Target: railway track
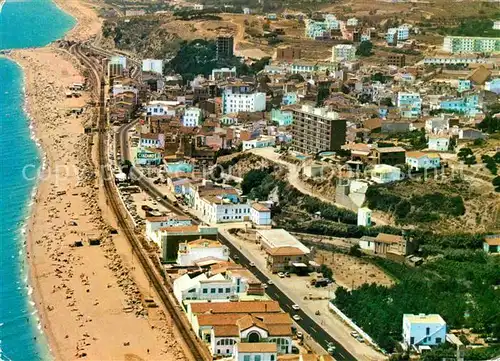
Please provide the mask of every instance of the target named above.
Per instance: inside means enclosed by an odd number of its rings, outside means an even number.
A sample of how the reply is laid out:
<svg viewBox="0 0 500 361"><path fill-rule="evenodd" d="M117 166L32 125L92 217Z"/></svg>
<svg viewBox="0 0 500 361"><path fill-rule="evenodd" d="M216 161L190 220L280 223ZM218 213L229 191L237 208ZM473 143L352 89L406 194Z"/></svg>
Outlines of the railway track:
<svg viewBox="0 0 500 361"><path fill-rule="evenodd" d="M107 204L111 207L117 219L119 227L131 245L132 249L164 306L171 316L173 321L177 328L180 335L187 346L185 352L187 358L196 361L213 360L207 348L203 345L192 331L191 327L178 305L173 295L172 286L168 280L164 280L162 276L156 269L152 261L146 252L142 247L139 239L135 233L132 223L128 218L126 211L122 206L114 183L114 176L108 162L106 150L107 132L104 85L96 63L86 56L82 50L80 44L72 45L69 51L76 57L88 68L91 73L91 82L95 91L97 96L98 118L98 152L99 168L107 200Z"/></svg>

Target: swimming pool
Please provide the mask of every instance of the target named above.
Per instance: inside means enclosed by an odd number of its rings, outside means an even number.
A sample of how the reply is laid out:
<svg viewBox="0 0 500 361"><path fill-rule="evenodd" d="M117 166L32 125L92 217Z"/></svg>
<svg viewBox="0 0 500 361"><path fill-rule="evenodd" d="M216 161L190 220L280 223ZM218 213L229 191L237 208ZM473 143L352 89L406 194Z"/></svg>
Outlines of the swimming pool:
<svg viewBox="0 0 500 361"><path fill-rule="evenodd" d="M178 162L174 163L168 163L167 166L167 172L170 173L178 173L180 172L189 173L193 171L193 167L191 164L183 162Z"/></svg>

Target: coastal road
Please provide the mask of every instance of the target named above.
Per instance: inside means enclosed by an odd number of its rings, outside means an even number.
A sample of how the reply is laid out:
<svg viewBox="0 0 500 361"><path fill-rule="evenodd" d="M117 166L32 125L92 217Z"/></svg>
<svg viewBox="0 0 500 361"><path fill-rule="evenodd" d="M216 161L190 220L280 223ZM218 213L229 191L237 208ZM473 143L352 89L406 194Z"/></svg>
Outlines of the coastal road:
<svg viewBox="0 0 500 361"><path fill-rule="evenodd" d="M183 211L172 203L169 199L165 199L163 193L157 189L154 184L149 181L137 168L133 167L132 166L130 175L132 179L138 183L139 187L155 200L175 214L186 216L192 218L193 216ZM135 121L121 126L116 134L119 138L121 155L122 160L128 160L132 162L130 155L128 137L128 131L138 123ZM193 219L194 224L199 224L198 220Z"/></svg>
<svg viewBox="0 0 500 361"><path fill-rule="evenodd" d="M336 349L332 356L337 360L348 361L354 361L357 359L345 349L339 342L334 339L319 325L306 314L303 310L295 311L292 309L293 301L275 285L273 284L267 286L266 292L271 298L279 302L281 308L286 312L292 314L298 314L301 318L301 320L297 322L304 330L308 334L319 344L325 349L327 349L329 343L332 343ZM263 284L268 284L269 278L256 267L250 266L250 262L240 250L227 238L219 232L218 239L228 247L232 258L236 255L238 256L238 263L250 270Z"/></svg>
<svg viewBox="0 0 500 361"><path fill-rule="evenodd" d="M297 323L304 329L304 331L308 334L321 346L327 349L330 342L337 348L333 355L336 360L349 361L354 361L357 359L347 351L339 342L334 339L319 325L313 320L302 310L296 311L292 310L293 301L275 285L269 285L265 292L273 299L279 302L281 308L286 312L293 314L297 314L303 319ZM158 197L162 198L161 204L176 213L192 217L192 215L182 211L167 200L163 199L162 193L139 172L133 167L133 174L138 178L139 186L151 196L155 198ZM231 252L231 258L238 254L239 263L251 271L263 284L267 284L269 278L256 268L250 266L250 262L240 250L231 243L224 235L219 232L218 237L221 242L228 246ZM120 140L120 144L122 159L130 159L128 139L128 131L138 122L132 122L119 128L118 135Z"/></svg>
<svg viewBox="0 0 500 361"><path fill-rule="evenodd" d="M91 73L90 78L97 96L98 116L98 164L101 177L102 185L106 194L106 203L112 210L116 217L120 230L129 242L141 266L151 283L163 305L170 316L178 331L181 339L185 345L184 350L187 359L195 361L211 360L212 358L208 350L192 331L191 326L183 312L179 310L179 305L173 296L172 287L168 280L163 277L134 231L134 228L126 210L122 205L114 181L114 177L109 162L107 151L107 123L104 97L104 83L97 64L94 59L86 57L79 44L70 47L70 52L86 66Z"/></svg>

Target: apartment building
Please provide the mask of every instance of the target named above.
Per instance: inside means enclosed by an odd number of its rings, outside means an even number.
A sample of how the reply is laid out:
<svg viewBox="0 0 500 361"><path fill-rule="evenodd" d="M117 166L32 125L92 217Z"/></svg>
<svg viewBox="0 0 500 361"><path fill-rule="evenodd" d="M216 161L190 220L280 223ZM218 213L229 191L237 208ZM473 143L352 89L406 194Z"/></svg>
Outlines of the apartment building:
<svg viewBox="0 0 500 361"><path fill-rule="evenodd" d="M397 98L397 105L400 110L402 117L407 118L415 118L421 115L422 102L420 94L416 93L411 93L399 92Z"/></svg>
<svg viewBox="0 0 500 361"><path fill-rule="evenodd" d="M281 46L283 47L278 47L276 50L276 60L281 61L294 62L292 61L297 60L301 58L301 49L297 47L287 46Z"/></svg>
<svg viewBox="0 0 500 361"><path fill-rule="evenodd" d="M188 127L198 127L200 124L201 119L202 121L202 110L198 108L195 107L191 107L186 109L183 116L182 121L183 126Z"/></svg>
<svg viewBox="0 0 500 361"><path fill-rule="evenodd" d="M356 49L354 45L350 44L339 44L332 47L332 62L347 61L351 61L355 59L356 57Z"/></svg>
<svg viewBox="0 0 500 361"><path fill-rule="evenodd" d="M387 60L387 65L395 66L399 68L404 67L405 65L405 56L404 54L400 54L392 53L388 55Z"/></svg>
<svg viewBox="0 0 500 361"><path fill-rule="evenodd" d="M234 38L231 36L219 36L216 40L216 59L231 58L234 54Z"/></svg>
<svg viewBox="0 0 500 361"><path fill-rule="evenodd" d="M292 148L300 153L309 154L314 154L321 151L334 150L339 150L346 140L346 120L340 119L338 113L330 111L326 108L317 108L303 104L302 108L293 109L292 140Z"/></svg>
<svg viewBox="0 0 500 361"><path fill-rule="evenodd" d="M252 92L247 85L237 86L239 85L231 85L226 87L223 93L222 100L223 114L246 112L250 112L265 111L266 107L266 94L262 92Z"/></svg>
<svg viewBox="0 0 500 361"><path fill-rule="evenodd" d="M402 25L396 28L389 28L386 35L386 40L388 44L396 44L400 41L408 40L409 36L409 26L405 25Z"/></svg>
<svg viewBox="0 0 500 361"><path fill-rule="evenodd" d="M446 36L443 41L443 51L455 54L470 53L496 53L500 52L500 38L490 37L491 38L483 37L476 37L454 36Z"/></svg>

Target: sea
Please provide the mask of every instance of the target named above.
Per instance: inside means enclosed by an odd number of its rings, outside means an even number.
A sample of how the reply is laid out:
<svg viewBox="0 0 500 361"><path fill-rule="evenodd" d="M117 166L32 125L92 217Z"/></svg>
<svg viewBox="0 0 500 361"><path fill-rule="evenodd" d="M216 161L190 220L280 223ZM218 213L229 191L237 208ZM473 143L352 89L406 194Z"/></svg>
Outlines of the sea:
<svg viewBox="0 0 500 361"><path fill-rule="evenodd" d="M15 63L0 55L0 361L35 361L52 359L46 338L40 326L35 305L31 298L32 288L29 284L24 232L37 182L37 177L42 167L43 154L31 132L30 116L26 112L22 69ZM75 25L75 19L60 9L51 0L7 0L0 13L0 50L34 47L40 47L60 38Z"/></svg>

